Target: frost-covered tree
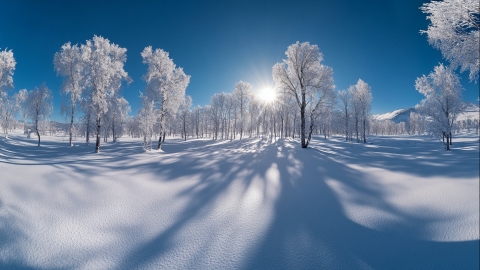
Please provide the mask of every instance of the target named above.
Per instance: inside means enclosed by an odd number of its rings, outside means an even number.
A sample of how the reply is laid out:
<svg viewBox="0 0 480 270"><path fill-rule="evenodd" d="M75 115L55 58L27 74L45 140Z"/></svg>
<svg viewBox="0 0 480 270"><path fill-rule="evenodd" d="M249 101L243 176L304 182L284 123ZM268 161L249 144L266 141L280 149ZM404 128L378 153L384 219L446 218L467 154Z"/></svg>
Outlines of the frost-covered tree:
<svg viewBox="0 0 480 270"><path fill-rule="evenodd" d="M168 53L161 49L156 49L154 52L151 46L144 48L141 54L143 59L143 63L148 65L147 73L144 76L144 80L147 82L146 95L149 99L153 101L158 114L159 128L159 132L160 136L157 148L161 150L162 136L165 131L165 122L168 115L175 115L181 103L184 99L186 89L190 81L190 76L185 74L182 68L176 67L172 59L170 59Z"/></svg>
<svg viewBox="0 0 480 270"><path fill-rule="evenodd" d="M340 106L341 116L342 121L344 124L345 139L348 140L349 136L349 121L351 113L350 111L351 105L351 91L347 90L342 90L338 92L338 97L340 101L339 106Z"/></svg>
<svg viewBox="0 0 480 270"><path fill-rule="evenodd" d="M4 91L0 91L0 122L5 138L8 138L8 134L9 130L11 130L15 121L15 117L17 110L17 106L14 98L8 95L8 93Z"/></svg>
<svg viewBox="0 0 480 270"><path fill-rule="evenodd" d="M28 92L26 89L22 89L14 96L16 104L22 118L23 122L24 134L27 134L27 130L28 106Z"/></svg>
<svg viewBox="0 0 480 270"><path fill-rule="evenodd" d="M426 120L424 116L418 113L412 111L410 114L406 124L408 133L413 135L414 134L424 134L426 130Z"/></svg>
<svg viewBox="0 0 480 270"><path fill-rule="evenodd" d="M233 92L233 95L238 106L240 115L239 121L240 131L240 141L242 138L245 125L245 121L246 111L248 107L248 103L252 96L252 86L249 82L240 81L236 83L235 88Z"/></svg>
<svg viewBox="0 0 480 270"><path fill-rule="evenodd" d="M16 64L13 54L12 50L5 50L0 52L0 112L1 116L0 123L3 128L5 136L8 138L8 130L11 126L12 118L16 108L15 103L12 98L8 95L7 90L13 87L13 76Z"/></svg>
<svg viewBox="0 0 480 270"><path fill-rule="evenodd" d="M32 121L32 125L33 131L37 133L38 139L38 146L40 146L40 130L42 126L41 122L49 119L50 116L53 111L53 102L52 93L50 89L43 83L40 88L36 87L31 91L29 92L27 101L28 105L28 116Z"/></svg>
<svg viewBox="0 0 480 270"><path fill-rule="evenodd" d="M204 114L203 109L201 106L198 105L192 109L192 120L193 130L196 137L198 139L201 134L202 126L201 128L202 124L201 118L202 120L202 114Z"/></svg>
<svg viewBox="0 0 480 270"><path fill-rule="evenodd" d="M92 40L87 40L86 44L81 46L82 58L85 64L85 73L88 84L88 97L89 107L95 115L96 133L96 142L95 153L100 152L100 135L103 115L108 111L108 98L114 97L116 93L120 88L124 80L130 82L131 80L124 69L124 65L126 61L126 49L112 43L107 39L100 36L94 36Z"/></svg>
<svg viewBox="0 0 480 270"><path fill-rule="evenodd" d="M478 81L480 60L480 37L479 33L480 27L480 1L476 0L445 0L443 1L433 1L429 3L425 3L420 9L427 14L427 17L431 22L427 29L419 32L427 34L429 43L441 51L444 58L448 60L455 70L459 66L461 72L469 70L470 72L469 76L470 80Z"/></svg>
<svg viewBox="0 0 480 270"><path fill-rule="evenodd" d="M6 48L4 51L0 51L0 91L4 91L9 88L13 87L13 76L16 64L16 62L14 58L12 50L8 50L7 52Z"/></svg>
<svg viewBox="0 0 480 270"><path fill-rule="evenodd" d="M63 102L61 112L66 115L66 117L70 116L69 137L69 142L70 146L73 146L72 137L73 139L75 114L78 104L81 100L83 91L85 87L85 63L82 58L81 48L77 45L73 45L69 42L62 45L61 50L54 55L54 68L58 75L62 76L64 79L61 91L63 98Z"/></svg>
<svg viewBox="0 0 480 270"><path fill-rule="evenodd" d="M430 117L432 121L431 131L438 133L444 138L446 138L446 149L449 150L452 143L452 130L457 117L464 109L464 103L462 100L462 89L458 75L455 74L452 69L440 64L433 69L435 70L427 76L423 75L422 77L416 79L415 87L421 94L425 96L421 103L418 107L424 114Z"/></svg>
<svg viewBox="0 0 480 270"><path fill-rule="evenodd" d="M253 99L249 102L248 107L248 112L250 119L250 128L249 132L251 138L253 133L259 134L259 127L258 122L261 111L261 105L260 101L256 99Z"/></svg>
<svg viewBox="0 0 480 270"><path fill-rule="evenodd" d="M295 99L300 111L300 118L301 124L300 135L302 148L306 148L311 138L316 118L320 109L332 94L334 89L333 80L333 72L331 68L320 63L324 58L317 45L311 45L307 42L301 43L297 43L290 45L285 53L287 57L282 63L278 63L273 66L273 76L277 89L284 90ZM308 136L306 133L306 120L310 120L310 126ZM308 105L309 111L306 110Z"/></svg>
<svg viewBox="0 0 480 270"><path fill-rule="evenodd" d="M94 126L95 122L95 115L93 105L89 98L90 98L87 94L87 97L81 100L80 105L80 107L84 114L80 119L81 126L80 124L81 133L85 136L87 146L90 142L90 138L92 134L92 132L96 127Z"/></svg>
<svg viewBox="0 0 480 270"><path fill-rule="evenodd" d="M125 98L121 97L114 97L109 99L108 104L108 110L105 116L105 122L106 126L112 133L113 142L116 142L117 139L123 135L123 130L124 124L127 118L131 108L128 102Z"/></svg>
<svg viewBox="0 0 480 270"><path fill-rule="evenodd" d="M210 116L213 123L213 139L216 140L218 139L218 133L220 132L220 128L222 125L224 117L224 111L227 98L227 94L223 93L219 93L221 94L216 93L211 97L210 108ZM224 135L223 131L222 133L222 137Z"/></svg>
<svg viewBox="0 0 480 270"><path fill-rule="evenodd" d="M186 95L183 102L180 104L179 109L179 116L181 120L183 132L184 139L186 142L187 138L187 125L188 117L190 112L190 108L192 105L192 100L191 96L187 95Z"/></svg>
<svg viewBox="0 0 480 270"><path fill-rule="evenodd" d="M357 138L357 142L359 142L359 135L361 135L361 138L365 144L366 142L366 136L367 124L369 116L371 109L372 95L370 86L366 83L363 80L359 79L356 85L349 88L352 98L352 106L354 115L356 136Z"/></svg>
<svg viewBox="0 0 480 270"><path fill-rule="evenodd" d="M154 132L154 124L157 118L155 110L154 101L145 96L142 95L142 106L136 117L138 125L138 129L140 133L143 138L143 147L145 151L152 149L152 139Z"/></svg>

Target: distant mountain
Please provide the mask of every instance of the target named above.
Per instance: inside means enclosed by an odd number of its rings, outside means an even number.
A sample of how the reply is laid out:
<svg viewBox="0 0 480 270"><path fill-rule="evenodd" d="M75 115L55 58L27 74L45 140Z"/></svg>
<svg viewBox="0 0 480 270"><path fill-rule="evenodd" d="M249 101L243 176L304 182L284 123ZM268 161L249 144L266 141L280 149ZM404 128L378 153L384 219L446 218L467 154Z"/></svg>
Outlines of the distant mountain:
<svg viewBox="0 0 480 270"><path fill-rule="evenodd" d="M411 111L412 112L416 112L415 108L404 108L406 109L401 109L390 112L389 113L379 114L372 115L372 118L379 121L384 120L390 120L396 123L405 122L407 121L410 116Z"/></svg>
<svg viewBox="0 0 480 270"><path fill-rule="evenodd" d="M372 115L372 118L376 120L390 120L396 123L405 122L407 121L409 117L411 112L416 112L416 108L405 108L382 114L378 114ZM480 109L479 105L473 104L472 103L467 105L465 112L461 114L457 117L457 120L474 119L480 119Z"/></svg>

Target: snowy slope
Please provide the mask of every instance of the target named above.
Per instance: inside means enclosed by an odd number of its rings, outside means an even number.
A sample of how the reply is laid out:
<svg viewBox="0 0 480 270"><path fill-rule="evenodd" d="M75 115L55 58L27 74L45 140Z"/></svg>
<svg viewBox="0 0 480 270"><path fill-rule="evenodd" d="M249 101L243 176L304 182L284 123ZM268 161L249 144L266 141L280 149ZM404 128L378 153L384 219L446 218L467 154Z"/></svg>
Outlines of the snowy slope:
<svg viewBox="0 0 480 270"><path fill-rule="evenodd" d="M411 111L412 112L416 112L415 108L408 108L404 109L401 109L393 111L388 113L380 114L373 115L372 118L379 121L386 120L390 120L396 123L405 122L407 121L410 116Z"/></svg>
<svg viewBox="0 0 480 270"><path fill-rule="evenodd" d="M410 112L416 112L416 108L405 108L382 114L378 114L372 115L372 118L379 121L384 120L390 120L396 123L406 122L410 116ZM480 109L478 105L473 104L469 104L466 109L464 113L460 114L456 120L476 119L480 119Z"/></svg>
<svg viewBox="0 0 480 270"><path fill-rule="evenodd" d="M240 141L189 140L167 139L163 152L142 152L139 139L122 138L119 142L103 144L99 155L93 153L93 145L87 146L79 142L72 148L60 137L43 137L42 147L36 147L35 139L28 139L13 133L10 140L0 139L0 269L420 269L479 269L479 151L478 136L468 135L455 138L453 151L447 153L438 142L415 136L392 136L371 138L372 145L348 143L342 139L314 140L309 149L300 149L298 141L272 141L264 139L247 139Z"/></svg>

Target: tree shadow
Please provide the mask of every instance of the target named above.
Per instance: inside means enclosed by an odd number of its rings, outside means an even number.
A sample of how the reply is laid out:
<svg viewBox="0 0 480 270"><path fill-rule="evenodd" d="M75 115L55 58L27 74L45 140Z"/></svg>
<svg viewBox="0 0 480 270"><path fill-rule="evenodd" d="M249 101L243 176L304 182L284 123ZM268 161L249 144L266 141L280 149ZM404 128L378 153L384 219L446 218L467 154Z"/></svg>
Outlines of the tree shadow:
<svg viewBox="0 0 480 270"><path fill-rule="evenodd" d="M282 184L282 191L275 204L275 217L261 242L251 254L250 258L245 265L245 269L321 269L325 268L346 269L370 268L377 269L478 269L479 241L439 242L422 240L418 237L432 220L413 216L393 208L384 200L385 192L381 187L363 185L367 176L358 171L354 170L321 151L313 145L308 149L302 149L297 145L291 150L304 168L313 168L309 173L293 179L284 168L289 164L279 165ZM366 197L376 197L376 206L386 212L392 213L400 217L400 222L387 224L382 230L374 230L358 224L347 217L339 199L326 182L331 179L337 180ZM297 184L291 186L292 181Z"/></svg>
<svg viewBox="0 0 480 270"><path fill-rule="evenodd" d="M40 157L35 164L52 166L61 171L69 171L82 176L87 193L100 189L91 179L96 176L115 179L106 172L115 172L133 181L122 183L126 188L147 173L158 177L151 180L157 184L169 183L182 184L181 188L173 194L174 200L185 202L171 223L147 238L132 239L127 253L115 263L117 269L162 268L163 259L180 248L188 248L176 259L184 261L175 266L187 268L222 267L222 261L212 264L205 263L205 258L211 255L211 250L225 235L217 232L229 226L235 229L226 230L232 234L228 239L241 239L246 230L241 226L251 226L253 231L263 229L244 254L234 254L219 250L217 254L231 260L238 259L234 268L256 269L387 268L478 269L479 241L438 242L427 240L429 224L457 217L429 217L427 208L424 216L412 215L393 206L387 201L388 191L384 186L369 184L369 175L348 165L370 166L403 173L411 173L425 178L444 174L448 177L471 176L471 172L456 172L457 160L447 164L447 169L433 171L435 162L425 164L426 171L409 168L417 163L400 146L392 144L354 145L331 139L326 143L320 140L312 141L311 148L301 149L297 141L286 140L246 139L233 141L191 140L187 141L169 140L163 145L164 152L143 153L139 142L120 142L115 145L103 147L104 154L75 158L85 150L65 155L57 153L61 147L53 143L43 152L34 152ZM379 228L373 229L353 221L342 204L342 200L332 188L332 180L357 193L353 202L361 207L366 199L380 210L398 218L394 222L387 222ZM266 226L238 225L221 221L215 213L222 209L227 219L241 214L235 201L251 200L251 189L258 189L261 199L255 202L257 209L272 208L261 213L272 214L263 218ZM122 238L141 236L145 227L154 225L137 221L127 224L116 224L104 229L114 232L117 237ZM67 189L62 189L73 206L84 203L85 199ZM146 216L158 214L156 210L162 206L155 201L143 209ZM1 221L16 228L0 229L0 240L7 233L17 228L18 221L11 219ZM20 263L0 262L0 268L31 269ZM59 188L62 179L61 175L47 181L52 188ZM426 158L439 153L426 147L420 147ZM214 225L198 227L199 240L195 238L197 223L203 220ZM0 146L14 153L20 149L1 142ZM461 155L460 162L468 162L469 157ZM30 155L22 155L19 160L30 159ZM432 161L440 161L446 156L436 157ZM12 239L20 239L21 231ZM1 159L18 163L23 164L17 160ZM227 245L239 245L234 240ZM185 239L185 233L193 239ZM234 206L225 206L226 201ZM402 187L389 187L390 190ZM53 161L47 157L52 154Z"/></svg>
<svg viewBox="0 0 480 270"><path fill-rule="evenodd" d="M200 215L213 211L216 206L214 202L236 181L241 177L244 193L251 184L254 176L262 175L265 182L265 190L271 184L266 176L273 164L277 168L280 184L280 194L275 198L263 198L269 200L274 200L274 217L262 239L253 249L242 267L249 269L278 269L305 268L309 269L330 268L426 268L449 269L460 266L464 268L478 266L478 241L440 242L422 240L428 233L429 223L443 221L436 218L415 216L395 208L385 200L386 192L381 186L364 185L368 175L353 169L313 144L311 148L301 149L297 142L279 140L273 144L260 140L255 142L239 142L206 146L198 145L199 149L207 146L210 151L203 155L190 158L186 155L180 158L182 162L182 175L196 175L202 180L196 185L185 189L178 196L186 196L189 200L187 206L173 225L163 232L137 248L121 264L126 265L126 269L140 267L161 257L171 249L176 237L189 223ZM361 195L361 198L377 198L376 207L399 218L399 223L386 223L382 230L376 230L360 225L347 217L338 197L326 182L331 179L338 180ZM174 169L166 172L166 178L174 181L179 178ZM243 149L241 156L224 156L222 151L231 153L236 149ZM216 166L204 166L199 160L209 160ZM196 250L197 257L208 256L201 250ZM208 246L214 239L207 239L204 245ZM403 167L395 167L400 171L410 171Z"/></svg>

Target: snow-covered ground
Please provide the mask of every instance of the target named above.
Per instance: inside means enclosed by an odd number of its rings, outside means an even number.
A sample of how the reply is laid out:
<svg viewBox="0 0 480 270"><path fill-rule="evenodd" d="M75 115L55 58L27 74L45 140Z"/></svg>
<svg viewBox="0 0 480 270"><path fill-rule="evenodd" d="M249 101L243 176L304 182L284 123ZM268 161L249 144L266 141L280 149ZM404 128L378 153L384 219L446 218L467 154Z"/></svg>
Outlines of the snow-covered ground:
<svg viewBox="0 0 480 270"><path fill-rule="evenodd" d="M0 138L0 269L327 269L479 269L479 135L467 134L454 137L453 151L445 151L441 143L418 136L396 136L372 137L369 144L346 143L340 138L314 140L309 149L301 149L297 141L286 140L248 139L233 141L191 140L167 139L162 152L142 152L140 139L121 138L117 143L103 143L100 154L93 154L94 146L78 141L74 147L69 147L63 137L42 137L42 147L36 147L36 138L28 139L14 133L8 139Z"/></svg>

